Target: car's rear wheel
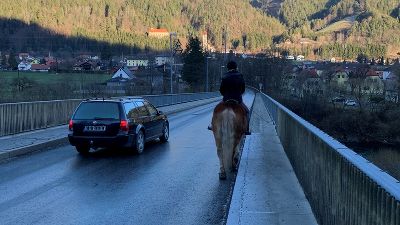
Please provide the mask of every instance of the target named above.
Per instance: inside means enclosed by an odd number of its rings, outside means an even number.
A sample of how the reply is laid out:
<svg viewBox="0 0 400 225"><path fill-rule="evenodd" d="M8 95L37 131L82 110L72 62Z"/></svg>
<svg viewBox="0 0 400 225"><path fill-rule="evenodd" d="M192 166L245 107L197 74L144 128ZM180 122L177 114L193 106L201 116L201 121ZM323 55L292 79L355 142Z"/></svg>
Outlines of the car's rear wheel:
<svg viewBox="0 0 400 225"><path fill-rule="evenodd" d="M169 127L168 123L165 123L163 128L162 135L160 137L160 141L163 142L167 142L169 138Z"/></svg>
<svg viewBox="0 0 400 225"><path fill-rule="evenodd" d="M137 154L139 154L143 153L144 149L145 141L144 134L142 130L141 130L137 133L136 138L136 143L135 150Z"/></svg>
<svg viewBox="0 0 400 225"><path fill-rule="evenodd" d="M85 155L89 153L90 149L90 148L89 146L79 145L80 146L75 146L75 147L77 151L78 152L83 155Z"/></svg>

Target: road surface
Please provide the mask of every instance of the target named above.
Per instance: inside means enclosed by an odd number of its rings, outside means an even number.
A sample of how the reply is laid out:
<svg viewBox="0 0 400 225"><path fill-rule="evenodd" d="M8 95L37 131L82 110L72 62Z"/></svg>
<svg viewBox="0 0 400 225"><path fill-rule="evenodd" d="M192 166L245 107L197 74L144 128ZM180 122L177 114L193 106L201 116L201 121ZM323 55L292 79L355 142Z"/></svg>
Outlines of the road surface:
<svg viewBox="0 0 400 225"><path fill-rule="evenodd" d="M141 155L136 155L121 149L100 149L87 156L80 156L72 146L66 145L20 157L14 160L0 164L0 224L165 224L220 224L224 222L234 179L223 181L218 180L219 165L212 133L206 129L211 120L212 110L217 103L213 103L170 116L170 142L163 144L154 141L146 145L145 152ZM245 100L251 103L253 95L246 93Z"/></svg>

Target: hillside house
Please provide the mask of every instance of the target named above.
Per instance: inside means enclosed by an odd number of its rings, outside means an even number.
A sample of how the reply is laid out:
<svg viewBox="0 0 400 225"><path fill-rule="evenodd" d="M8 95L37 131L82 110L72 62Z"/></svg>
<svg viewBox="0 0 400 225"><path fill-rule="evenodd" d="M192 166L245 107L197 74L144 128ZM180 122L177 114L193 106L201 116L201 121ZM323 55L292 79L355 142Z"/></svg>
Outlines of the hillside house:
<svg viewBox="0 0 400 225"><path fill-rule="evenodd" d="M148 37L160 38L164 38L169 37L169 33L170 34L167 29L162 29L150 28L146 33Z"/></svg>
<svg viewBox="0 0 400 225"><path fill-rule="evenodd" d="M363 94L374 95L380 95L384 94L384 83L375 70L371 69L367 72L367 73L362 85L362 92Z"/></svg>

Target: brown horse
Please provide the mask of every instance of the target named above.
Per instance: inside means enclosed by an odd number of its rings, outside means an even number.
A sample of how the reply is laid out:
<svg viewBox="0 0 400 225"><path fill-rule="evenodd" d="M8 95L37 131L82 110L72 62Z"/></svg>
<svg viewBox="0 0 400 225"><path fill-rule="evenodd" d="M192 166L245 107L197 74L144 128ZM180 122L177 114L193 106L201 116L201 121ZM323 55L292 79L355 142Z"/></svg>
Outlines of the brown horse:
<svg viewBox="0 0 400 225"><path fill-rule="evenodd" d="M225 101L227 102L222 102L217 105L214 110L212 120L212 129L214 136L216 144L217 149L217 153L220 161L220 168L219 179L226 179L226 170L230 171L235 170L238 162L240 143L246 131L248 124L247 116L246 111L238 102L234 101Z"/></svg>

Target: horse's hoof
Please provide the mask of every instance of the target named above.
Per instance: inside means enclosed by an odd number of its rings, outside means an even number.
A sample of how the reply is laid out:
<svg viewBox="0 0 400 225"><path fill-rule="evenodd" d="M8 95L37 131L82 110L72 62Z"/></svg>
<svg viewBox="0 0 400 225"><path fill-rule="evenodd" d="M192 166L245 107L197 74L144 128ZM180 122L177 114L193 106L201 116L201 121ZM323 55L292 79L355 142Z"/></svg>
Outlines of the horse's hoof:
<svg viewBox="0 0 400 225"><path fill-rule="evenodd" d="M249 131L247 131L243 134L247 135L251 135L251 132Z"/></svg>
<svg viewBox="0 0 400 225"><path fill-rule="evenodd" d="M222 180L226 180L227 176L226 178L226 173L219 173L219 179Z"/></svg>

